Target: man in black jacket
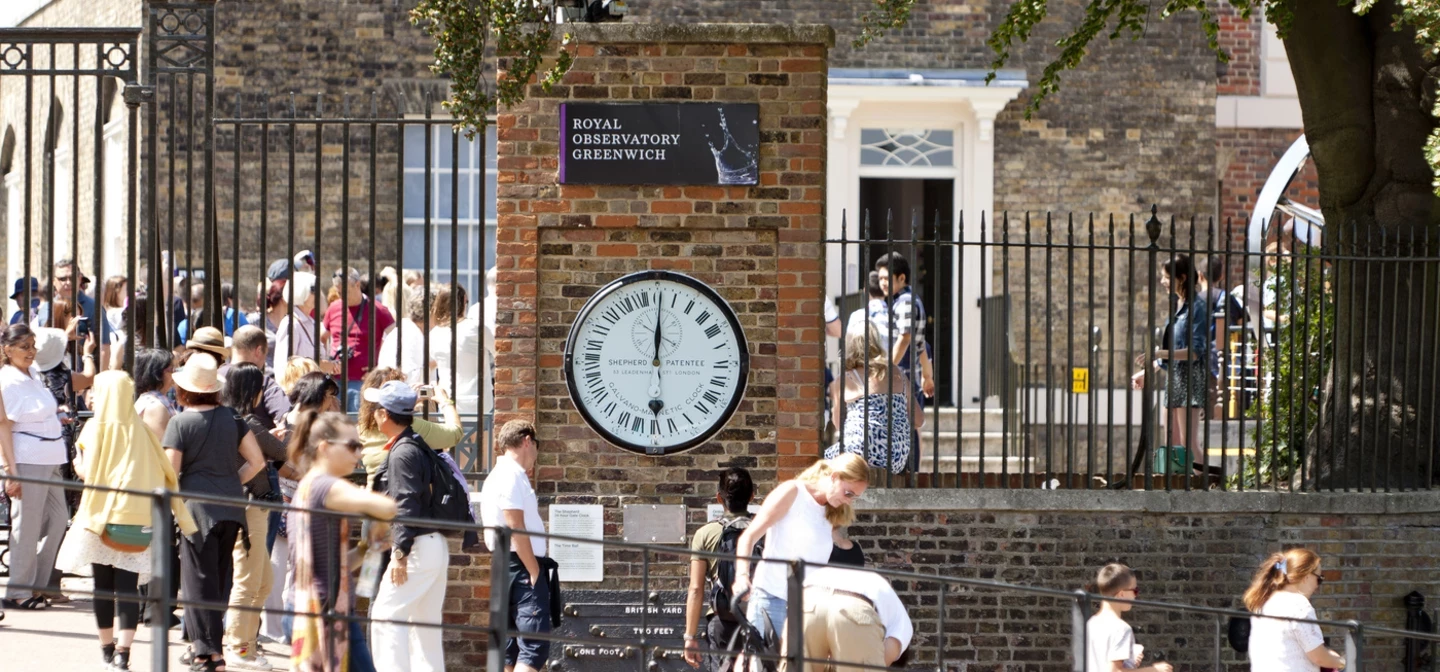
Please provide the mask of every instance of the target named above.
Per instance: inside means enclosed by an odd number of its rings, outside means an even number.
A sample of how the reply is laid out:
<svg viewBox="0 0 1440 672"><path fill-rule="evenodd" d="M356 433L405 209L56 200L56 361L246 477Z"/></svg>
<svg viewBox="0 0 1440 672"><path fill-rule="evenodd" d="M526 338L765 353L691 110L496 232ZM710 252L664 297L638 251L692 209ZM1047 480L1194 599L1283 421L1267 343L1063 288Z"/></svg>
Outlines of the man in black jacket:
<svg viewBox="0 0 1440 672"><path fill-rule="evenodd" d="M398 524L392 525L392 546L388 571L384 575L372 607L372 651L376 669L427 672L444 670L441 623L449 555L448 545L437 529ZM433 518L431 486L434 461L425 451L432 450L411 427L417 396L410 386L393 380L379 387L365 390L364 399L378 405L375 414L376 426L391 440L386 444L387 458L377 473L376 485L397 502L399 518ZM403 626L380 621L396 621L427 625Z"/></svg>

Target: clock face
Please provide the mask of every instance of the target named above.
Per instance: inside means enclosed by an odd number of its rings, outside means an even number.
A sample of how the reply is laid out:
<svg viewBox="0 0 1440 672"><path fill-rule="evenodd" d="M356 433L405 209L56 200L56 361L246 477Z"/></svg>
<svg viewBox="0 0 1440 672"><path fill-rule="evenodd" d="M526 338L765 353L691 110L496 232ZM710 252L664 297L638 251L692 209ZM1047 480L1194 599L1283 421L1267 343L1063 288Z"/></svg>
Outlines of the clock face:
<svg viewBox="0 0 1440 672"><path fill-rule="evenodd" d="M570 397L588 424L609 442L627 450L657 455L672 454L703 443L725 425L744 395L748 374L748 351L743 332L730 306L714 290L689 276L667 271L646 271L625 276L606 286L587 302L572 326L565 352L565 368Z"/></svg>

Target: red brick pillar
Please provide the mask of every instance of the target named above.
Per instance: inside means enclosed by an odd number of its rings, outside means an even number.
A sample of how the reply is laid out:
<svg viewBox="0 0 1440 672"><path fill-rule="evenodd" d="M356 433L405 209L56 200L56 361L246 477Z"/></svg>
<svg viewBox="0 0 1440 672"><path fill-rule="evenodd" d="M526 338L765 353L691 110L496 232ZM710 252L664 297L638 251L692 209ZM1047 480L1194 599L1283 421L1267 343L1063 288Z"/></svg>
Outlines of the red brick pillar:
<svg viewBox="0 0 1440 672"><path fill-rule="evenodd" d="M817 459L823 403L823 260L827 57L834 33L826 26L711 25L674 26L620 23L568 26L579 37L574 68L551 92L533 86L526 101L498 115L498 188L496 366L496 425L517 417L536 421L542 447L535 483L544 505L555 502L606 505L606 537L619 537L621 504L683 504L691 509L692 532L715 493L714 476L724 464L750 467L762 493ZM562 367L565 338L581 306L603 285L630 272L670 268L711 284L732 305L745 331L751 357L746 397L724 430L706 443L683 454L659 458L632 454L607 444L585 424L569 398ZM615 185L558 185L560 103L568 101L754 102L760 109L760 185L744 187L634 185L617 175ZM464 578L486 576L487 556L457 557L461 581L452 581L446 618L481 626L488 586ZM606 552L606 583L581 586L609 590L639 588L638 554ZM687 569L682 557L652 566L653 588L678 589ZM450 648L451 659L471 663L483 656L483 641L475 638Z"/></svg>

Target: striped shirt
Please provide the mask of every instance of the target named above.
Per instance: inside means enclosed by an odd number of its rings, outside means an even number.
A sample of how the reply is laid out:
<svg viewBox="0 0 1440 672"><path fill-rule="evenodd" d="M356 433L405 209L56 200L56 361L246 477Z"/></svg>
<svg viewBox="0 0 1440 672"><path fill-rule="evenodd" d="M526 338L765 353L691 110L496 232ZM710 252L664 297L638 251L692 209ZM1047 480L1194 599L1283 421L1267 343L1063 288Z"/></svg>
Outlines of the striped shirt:
<svg viewBox="0 0 1440 672"><path fill-rule="evenodd" d="M925 347L924 325L926 324L926 314L923 302L919 297L914 295L908 286L895 296L890 306L890 316L893 323L893 331L896 341L907 333L912 336L913 346L907 347L907 351L897 364L901 369L910 369L910 351L912 347L917 352L923 351Z"/></svg>

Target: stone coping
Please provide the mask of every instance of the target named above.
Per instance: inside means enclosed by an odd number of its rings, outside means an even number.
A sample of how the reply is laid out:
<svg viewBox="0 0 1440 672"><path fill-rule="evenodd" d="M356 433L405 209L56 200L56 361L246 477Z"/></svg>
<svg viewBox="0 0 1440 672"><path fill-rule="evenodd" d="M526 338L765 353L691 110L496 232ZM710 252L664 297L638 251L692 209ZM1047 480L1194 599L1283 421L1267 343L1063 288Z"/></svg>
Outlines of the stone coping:
<svg viewBox="0 0 1440 672"><path fill-rule="evenodd" d="M1276 493L1272 492L1031 490L870 488L856 505L857 511L925 511L948 512L960 511L1069 512L1131 512L1165 514L1268 514L1387 515L1440 513L1440 491L1393 493Z"/></svg>
<svg viewBox="0 0 1440 672"><path fill-rule="evenodd" d="M568 23L558 31L572 34L579 43L602 44L676 44L814 44L833 47L835 39L834 29L824 24L660 24L617 22L613 23Z"/></svg>

